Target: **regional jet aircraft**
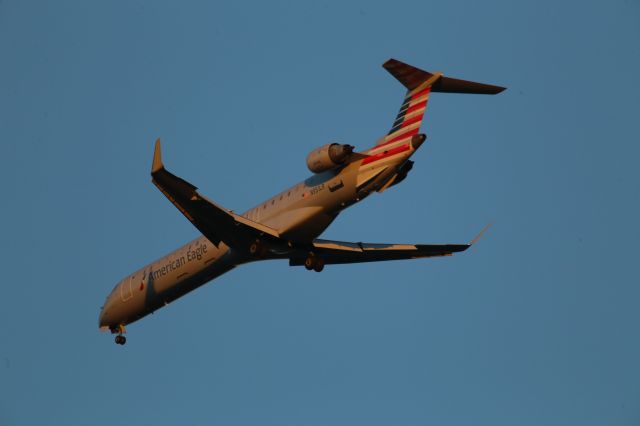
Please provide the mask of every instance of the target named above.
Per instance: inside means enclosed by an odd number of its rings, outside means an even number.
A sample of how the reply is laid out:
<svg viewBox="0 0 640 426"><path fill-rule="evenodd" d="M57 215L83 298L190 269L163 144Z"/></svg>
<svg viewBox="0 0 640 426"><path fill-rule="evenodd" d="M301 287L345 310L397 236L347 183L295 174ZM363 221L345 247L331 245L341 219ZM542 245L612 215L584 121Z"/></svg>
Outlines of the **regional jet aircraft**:
<svg viewBox="0 0 640 426"><path fill-rule="evenodd" d="M307 165L313 175L256 206L242 215L219 205L202 195L195 186L168 171L162 162L160 140L156 141L151 171L152 182L203 235L162 258L128 275L116 285L103 306L99 318L100 329L116 334L115 342L121 345L125 343L125 326L144 317L202 285L244 263L261 260L287 259L290 265L320 272L326 265L446 256L466 250L478 239L466 244L379 244L325 240L317 238L336 218L341 211L365 198L373 192L381 193L404 180L414 164L410 159L426 139L420 128L430 93L435 92L483 94L496 94L504 91L501 87L446 77L441 73L430 73L390 58L382 66L408 89L389 133L379 139L373 147L363 152L355 152L352 145L330 143L313 150L307 157Z"/></svg>

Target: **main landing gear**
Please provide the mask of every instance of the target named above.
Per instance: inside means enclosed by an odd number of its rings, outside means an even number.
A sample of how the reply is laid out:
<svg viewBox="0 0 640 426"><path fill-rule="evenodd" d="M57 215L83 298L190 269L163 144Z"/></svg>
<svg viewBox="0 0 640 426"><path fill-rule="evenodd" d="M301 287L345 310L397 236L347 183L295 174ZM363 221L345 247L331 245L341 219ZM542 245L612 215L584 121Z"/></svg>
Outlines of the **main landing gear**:
<svg viewBox="0 0 640 426"><path fill-rule="evenodd" d="M313 253L310 253L304 262L304 265L307 270L313 270L317 272L321 272L324 268L325 263L323 258L315 256Z"/></svg>
<svg viewBox="0 0 640 426"><path fill-rule="evenodd" d="M119 345L124 345L126 342L126 337L122 334L126 332L125 327L124 325L119 325L119 326L111 328L111 333L114 334L118 334L115 338L115 343Z"/></svg>

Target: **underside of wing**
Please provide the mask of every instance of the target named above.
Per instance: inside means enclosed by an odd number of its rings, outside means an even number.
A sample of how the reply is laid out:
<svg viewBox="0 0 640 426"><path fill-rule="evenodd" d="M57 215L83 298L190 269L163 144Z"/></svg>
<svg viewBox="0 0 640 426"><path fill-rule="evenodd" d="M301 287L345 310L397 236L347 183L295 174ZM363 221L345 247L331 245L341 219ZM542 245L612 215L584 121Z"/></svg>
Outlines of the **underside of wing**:
<svg viewBox="0 0 640 426"><path fill-rule="evenodd" d="M209 200L197 192L197 187L167 171L162 163L159 139L156 143L151 174L153 182L160 190L204 236L217 246L221 241L231 247L242 249L248 248L250 244L260 238L279 240L280 236L276 230L250 220L220 206Z"/></svg>
<svg viewBox="0 0 640 426"><path fill-rule="evenodd" d="M370 262L449 256L455 253L465 251L477 242L491 225L487 225L472 241L466 244L384 244L353 242L348 242L318 239L314 240L311 254L313 258L321 259L321 264L341 264ZM292 253L288 256L290 266L296 266L305 265L305 261L310 258L303 252L298 253Z"/></svg>
<svg viewBox="0 0 640 426"><path fill-rule="evenodd" d="M446 256L468 249L472 244L444 244L440 245L426 244L390 244L356 243L326 240L315 240L313 244L313 254L323 259L324 264L339 264L371 262ZM289 259L291 266L303 265L306 257L293 257Z"/></svg>

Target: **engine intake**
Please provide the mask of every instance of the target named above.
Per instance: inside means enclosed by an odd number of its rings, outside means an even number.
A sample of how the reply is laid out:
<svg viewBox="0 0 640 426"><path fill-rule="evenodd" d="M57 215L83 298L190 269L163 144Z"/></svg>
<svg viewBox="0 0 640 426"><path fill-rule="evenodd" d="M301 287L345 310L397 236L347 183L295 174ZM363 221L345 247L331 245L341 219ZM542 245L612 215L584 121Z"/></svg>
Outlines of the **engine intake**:
<svg viewBox="0 0 640 426"><path fill-rule="evenodd" d="M306 158L308 169L314 173L319 173L336 168L345 163L353 152L354 146L344 144L330 143L332 144L327 144L311 152Z"/></svg>

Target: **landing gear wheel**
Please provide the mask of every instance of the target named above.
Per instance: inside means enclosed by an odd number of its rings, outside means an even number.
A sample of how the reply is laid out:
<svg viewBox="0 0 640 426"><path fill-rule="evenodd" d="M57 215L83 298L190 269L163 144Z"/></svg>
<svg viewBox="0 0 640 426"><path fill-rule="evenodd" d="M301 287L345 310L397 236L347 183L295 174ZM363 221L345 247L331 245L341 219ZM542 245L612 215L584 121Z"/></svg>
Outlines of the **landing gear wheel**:
<svg viewBox="0 0 640 426"><path fill-rule="evenodd" d="M323 258L318 257L316 258L315 259L315 263L313 267L314 271L316 272L320 272L324 269L324 265L325 263Z"/></svg>
<svg viewBox="0 0 640 426"><path fill-rule="evenodd" d="M309 256L305 259L304 264L304 265L307 270L312 270L314 267L315 263L315 259L313 256Z"/></svg>
<svg viewBox="0 0 640 426"><path fill-rule="evenodd" d="M126 337L122 335L117 335L115 338L115 343L119 345L124 345L126 342Z"/></svg>
<svg viewBox="0 0 640 426"><path fill-rule="evenodd" d="M312 254L311 254L304 260L304 265L307 270L314 270L317 272L321 272L323 269L325 264L324 259L323 259Z"/></svg>

